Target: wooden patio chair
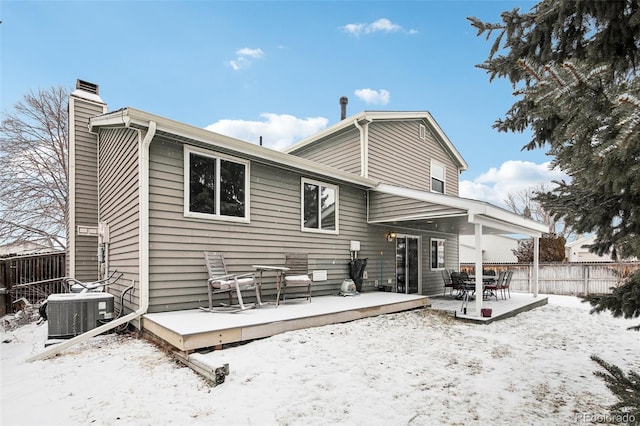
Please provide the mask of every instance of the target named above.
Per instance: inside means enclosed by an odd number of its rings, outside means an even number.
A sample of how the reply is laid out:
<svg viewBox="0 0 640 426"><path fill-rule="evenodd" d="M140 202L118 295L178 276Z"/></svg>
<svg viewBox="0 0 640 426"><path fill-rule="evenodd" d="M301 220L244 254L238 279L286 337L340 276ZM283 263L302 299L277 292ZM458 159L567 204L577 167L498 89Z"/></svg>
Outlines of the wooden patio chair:
<svg viewBox="0 0 640 426"><path fill-rule="evenodd" d="M287 300L285 295L287 287L307 287L307 291L305 297L311 302L311 287L312 281L309 275L308 266L308 255L305 253L289 253L285 255L285 267L288 268L283 274L277 294L276 302L276 306L279 305L281 290L282 294L283 302Z"/></svg>
<svg viewBox="0 0 640 426"><path fill-rule="evenodd" d="M242 290L255 290L258 304L261 305L259 283L257 283L254 273L238 274L228 274L224 257L222 253L205 251L204 254L205 261L209 276L207 282L208 292L209 308L200 308L209 312L236 312L256 307L255 303L245 304L242 298ZM229 302L220 307L213 307L213 295L218 293L227 293ZM232 304L232 295L235 291L238 303L235 305Z"/></svg>

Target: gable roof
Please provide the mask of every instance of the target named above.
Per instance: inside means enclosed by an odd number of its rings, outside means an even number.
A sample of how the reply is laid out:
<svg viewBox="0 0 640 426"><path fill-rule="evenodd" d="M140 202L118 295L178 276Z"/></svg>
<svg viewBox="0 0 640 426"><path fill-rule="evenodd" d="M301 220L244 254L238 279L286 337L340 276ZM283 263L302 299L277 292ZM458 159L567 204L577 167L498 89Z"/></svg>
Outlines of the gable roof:
<svg viewBox="0 0 640 426"><path fill-rule="evenodd" d="M291 154L305 147L319 142L328 137L345 130L354 125L354 122L391 121L403 121L424 120L433 135L436 139L451 156L461 170L461 171L468 170L468 165L459 152L432 116L428 111L364 111L355 115L348 117L332 126L314 135L284 149L283 152Z"/></svg>
<svg viewBox="0 0 640 426"><path fill-rule="evenodd" d="M393 216L384 215L371 223L397 222L434 219L457 222L447 224L457 228L458 233L471 233L462 222L483 224L488 231L492 230L497 233L512 233L528 235L538 235L546 231L546 226L519 216L485 202L382 184L377 180L363 177L284 152L278 151L217 133L133 108L128 107L94 117L89 120L89 130L94 132L101 128L117 128L124 127L140 130L149 129L151 123L155 123L156 135L182 142L242 155L246 158L285 169L335 180L371 190L375 193L385 193L428 204L432 203L443 207L446 211L435 212L428 208L423 209L410 216ZM417 119L430 118L430 114L423 112L410 113L378 112L364 112L351 118L352 120ZM286 151L294 151L353 124L348 118L314 137L295 145ZM466 167L466 163L442 132L442 142L446 142L457 156L461 165Z"/></svg>
<svg viewBox="0 0 640 426"><path fill-rule="evenodd" d="M376 186L380 181L363 177L306 159L220 134L204 129L130 107L120 109L91 118L89 122L89 130L94 133L99 128L110 128L126 127L139 130L148 129L151 122L156 122L156 136L162 136L176 140L209 148L218 149L231 153L241 154L247 158L284 169L330 178L364 188L371 188Z"/></svg>
<svg viewBox="0 0 640 426"><path fill-rule="evenodd" d="M566 244L566 247L571 248L575 246L582 247L580 246L586 245L593 244L596 238L596 235L589 235L578 239Z"/></svg>

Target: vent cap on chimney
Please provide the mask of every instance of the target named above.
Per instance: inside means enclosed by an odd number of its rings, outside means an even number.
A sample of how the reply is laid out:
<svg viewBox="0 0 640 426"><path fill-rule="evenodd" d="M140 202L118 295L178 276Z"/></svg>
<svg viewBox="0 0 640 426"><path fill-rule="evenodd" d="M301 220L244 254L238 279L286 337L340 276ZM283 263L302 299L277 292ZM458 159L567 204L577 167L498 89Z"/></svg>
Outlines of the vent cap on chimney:
<svg viewBox="0 0 640 426"><path fill-rule="evenodd" d="M99 86L96 84L88 82L83 80L77 79L76 85L76 89L82 90L96 95L99 95Z"/></svg>
<svg viewBox="0 0 640 426"><path fill-rule="evenodd" d="M347 109L348 99L346 96L342 96L339 101L341 106L341 120L344 120L346 117L347 113Z"/></svg>

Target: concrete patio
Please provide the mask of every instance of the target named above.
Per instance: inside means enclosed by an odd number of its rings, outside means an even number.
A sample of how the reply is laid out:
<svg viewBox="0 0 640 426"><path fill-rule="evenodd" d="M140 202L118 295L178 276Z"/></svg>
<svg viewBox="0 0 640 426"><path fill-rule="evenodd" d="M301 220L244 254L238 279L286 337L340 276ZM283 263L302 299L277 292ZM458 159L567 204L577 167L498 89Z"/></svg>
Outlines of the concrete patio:
<svg viewBox="0 0 640 426"><path fill-rule="evenodd" d="M479 323L489 323L514 316L522 312L530 310L548 303L548 296L544 295L539 295L536 297L529 293L521 293L511 292L511 297L505 300L499 299L497 302L494 298L483 300L483 308L491 309L491 317L482 317L476 310L475 300L470 300L467 306L466 314L464 313L462 300L458 300L448 294L445 296L430 296L431 309L448 312L456 318L461 320Z"/></svg>

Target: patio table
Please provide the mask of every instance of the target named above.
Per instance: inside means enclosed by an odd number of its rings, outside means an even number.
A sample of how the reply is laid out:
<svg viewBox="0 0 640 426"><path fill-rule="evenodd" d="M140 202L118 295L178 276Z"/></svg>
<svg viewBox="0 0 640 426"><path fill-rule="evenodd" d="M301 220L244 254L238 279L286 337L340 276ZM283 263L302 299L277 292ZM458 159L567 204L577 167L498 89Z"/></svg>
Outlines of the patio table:
<svg viewBox="0 0 640 426"><path fill-rule="evenodd" d="M461 297L462 301L461 312L466 315L467 309L468 301L475 299L474 294L469 294L475 292L475 283L469 281L465 281L461 288L462 292Z"/></svg>
<svg viewBox="0 0 640 426"><path fill-rule="evenodd" d="M493 290L491 289L487 295L486 290L484 287L488 284L493 283L497 280L497 276L493 275L484 275L482 276L483 284L483 299L487 299L490 297L497 297ZM475 286L475 276L470 275L469 277L469 281L473 281L473 285Z"/></svg>
<svg viewBox="0 0 640 426"><path fill-rule="evenodd" d="M263 271L274 271L276 275L276 288L280 288L281 285L282 273L287 271L290 269L287 267L280 266L262 265L251 265L255 270L259 272L259 279L260 297L261 295L263 280ZM271 303L275 304L277 301L271 301L267 302L263 302L259 305L265 305L263 304Z"/></svg>
<svg viewBox="0 0 640 426"><path fill-rule="evenodd" d="M496 275L482 275L482 279L484 283L494 281L498 278L497 277ZM469 275L469 281L474 281L475 283L475 275Z"/></svg>

